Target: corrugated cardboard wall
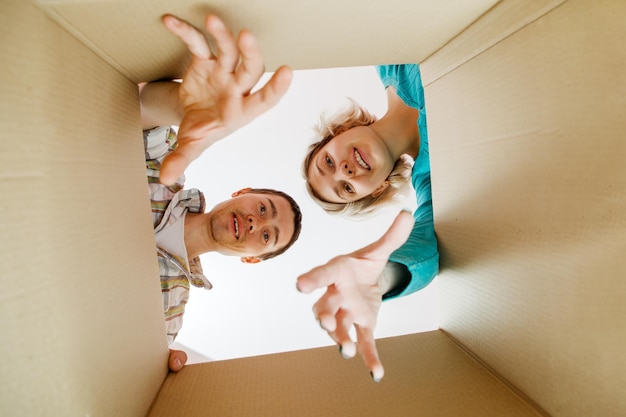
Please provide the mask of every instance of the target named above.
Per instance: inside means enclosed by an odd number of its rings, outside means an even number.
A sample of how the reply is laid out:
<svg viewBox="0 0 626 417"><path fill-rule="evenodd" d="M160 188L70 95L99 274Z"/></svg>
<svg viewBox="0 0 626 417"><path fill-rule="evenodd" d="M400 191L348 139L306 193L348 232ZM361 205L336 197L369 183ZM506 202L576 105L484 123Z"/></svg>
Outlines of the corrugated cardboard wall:
<svg viewBox="0 0 626 417"><path fill-rule="evenodd" d="M378 340L379 351L386 368L386 377L379 383L374 384L360 358L344 360L335 347L330 347L193 365L176 374L169 374L149 415L155 417L178 415L215 417L229 415L244 417L298 416L305 417L332 416L363 417L386 416L409 417L457 417L538 417L542 415L510 390L483 367L469 356L441 331L436 331Z"/></svg>
<svg viewBox="0 0 626 417"><path fill-rule="evenodd" d="M626 19L626 2L570 0L434 81L426 90L433 177L435 220L442 247L442 272L439 278L443 305L443 328L554 416L582 417L626 415L626 266L626 142L624 133L626 109ZM440 71L437 54L422 66L424 73ZM488 32L491 27L482 25L471 33ZM471 39L461 36L456 42L471 45Z"/></svg>
<svg viewBox="0 0 626 417"><path fill-rule="evenodd" d="M495 1L445 3L399 1L384 7L317 4L305 12L285 0L254 6L230 1L205 7L194 2L38 1L69 31L104 58L100 59L26 2L3 1L2 26L2 124L5 134L2 147L2 299L2 363L1 415L142 415L165 374L165 353L158 290L150 284L156 272L147 203L144 197L141 142L132 140L139 132L135 81L180 74L183 63L171 64L185 49L161 28L157 18L164 12L178 13L198 25L207 9L219 12L236 29L245 25L260 37L270 70L285 62L299 68L423 60L487 10ZM443 253L444 328L555 416L624 415L626 362L623 352L626 317L623 296L626 179L623 167L624 62L624 2L570 0L535 21L558 0L530 9L513 7L472 34L488 42L471 54L455 40L424 64L432 154L436 220ZM429 73L428 65L444 53L451 64ZM357 360L351 380L371 384ZM342 360L334 379L350 374ZM512 22L513 31L502 30L501 19ZM512 2L503 2L491 11L497 13ZM524 25L507 13L519 13ZM406 388L418 383L409 378Z"/></svg>
<svg viewBox="0 0 626 417"><path fill-rule="evenodd" d="M177 13L199 26L207 10L218 11L235 30L245 25L258 35L266 52L268 69L287 62L301 68L421 59L434 51L484 12L496 0L485 0L462 6L462 1L436 5L426 1L390 3L394 10L379 13L377 6L325 3L306 4L284 1L267 4L229 1L200 5L193 1L3 1L2 26L2 124L5 134L2 155L2 256L5 272L2 276L2 389L0 395L0 415L142 415L148 408L166 372L166 350L158 286L153 285L157 273L145 182L135 82L181 74L186 53L182 44L163 29L158 18L165 12ZM410 38L392 50L387 47L390 38L409 32ZM378 20L390 28L382 37L373 30Z"/></svg>
<svg viewBox="0 0 626 417"><path fill-rule="evenodd" d="M197 27L203 27L203 18L209 12L218 13L235 33L244 28L251 30L258 39L263 51L267 70L272 71L285 63L296 69L305 69L422 61L469 25L498 1L485 0L434 2L427 0L389 0L382 4L375 2L320 0L313 2L296 2L289 0L255 1L237 0L215 0L204 2L181 0L83 1L38 0L44 10L123 73L136 82L152 80L182 75L187 54L181 42L163 29L159 19L165 13L173 13L189 21Z"/></svg>
<svg viewBox="0 0 626 417"><path fill-rule="evenodd" d="M0 145L1 232L0 351L0 416L119 416L144 414L155 396L166 373L166 345L156 265L146 183L136 86L53 22L31 3L3 0L0 18L1 83L0 124L3 136Z"/></svg>

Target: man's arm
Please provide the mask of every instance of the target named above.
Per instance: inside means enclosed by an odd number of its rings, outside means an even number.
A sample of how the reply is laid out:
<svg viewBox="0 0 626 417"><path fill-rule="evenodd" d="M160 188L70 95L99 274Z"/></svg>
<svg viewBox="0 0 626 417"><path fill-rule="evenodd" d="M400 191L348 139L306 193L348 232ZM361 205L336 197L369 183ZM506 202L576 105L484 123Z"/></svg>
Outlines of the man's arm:
<svg viewBox="0 0 626 417"><path fill-rule="evenodd" d="M291 82L292 72L288 67L280 67L265 85L253 93L251 91L264 73L263 57L256 39L250 32L243 29L236 38L216 15L207 15L205 22L206 31L216 40L217 52L212 54L204 34L189 24L169 14L163 17L164 26L185 43L192 55L191 61L184 74L182 84L172 83L151 83L141 88L142 124L146 127L168 124L179 124L178 148L166 157L162 164L160 182L169 185L182 175L187 166L212 144L248 123L274 106L286 92Z"/></svg>
<svg viewBox="0 0 626 417"><path fill-rule="evenodd" d="M150 129L159 126L180 126L184 113L183 109L180 103L179 92L181 85L179 82L171 81L162 81L160 82L143 83L139 85L139 90L141 121L143 130Z"/></svg>

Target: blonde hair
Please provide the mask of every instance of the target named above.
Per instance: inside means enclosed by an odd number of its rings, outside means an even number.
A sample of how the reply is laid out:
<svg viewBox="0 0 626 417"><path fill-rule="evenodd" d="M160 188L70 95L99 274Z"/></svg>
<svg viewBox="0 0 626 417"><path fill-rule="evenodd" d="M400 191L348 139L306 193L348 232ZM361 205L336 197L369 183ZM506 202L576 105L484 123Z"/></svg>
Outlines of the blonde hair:
<svg viewBox="0 0 626 417"><path fill-rule="evenodd" d="M308 173L311 162L315 155L332 139L342 133L355 127L371 125L378 119L352 99L348 98L349 104L343 111L331 117L321 116L320 121L315 130L316 136L322 139L309 146L302 165L302 174L306 182L306 189L312 199L328 213L353 217L361 217L372 213L376 208L391 202L401 188L408 184L412 162L409 156L402 155L396 162L387 179L389 186L374 198L371 194L353 202L339 203L329 202L320 197L310 184Z"/></svg>

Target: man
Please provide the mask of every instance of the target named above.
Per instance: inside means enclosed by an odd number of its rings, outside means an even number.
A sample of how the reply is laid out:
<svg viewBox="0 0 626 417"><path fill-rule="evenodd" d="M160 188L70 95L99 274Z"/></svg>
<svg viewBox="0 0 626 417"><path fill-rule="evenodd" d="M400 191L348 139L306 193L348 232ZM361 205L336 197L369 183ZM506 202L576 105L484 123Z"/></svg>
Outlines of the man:
<svg viewBox="0 0 626 417"><path fill-rule="evenodd" d="M211 289L211 285L202 272L199 255L209 252L216 252L229 256L239 256L242 262L255 263L277 256L289 248L299 236L301 225L301 214L297 203L287 194L274 190L246 188L233 193L231 199L222 202L206 213L204 195L197 189L183 189L184 177L179 178L175 184L167 186L159 182L159 167L176 143L176 134L171 127L160 127L144 131L144 141L154 228L161 275L161 282L168 339L171 344L182 326L182 316L189 292L189 283L202 288Z"/></svg>
<svg viewBox="0 0 626 417"><path fill-rule="evenodd" d="M206 29L215 38L218 50L216 55L211 52L204 36L191 25L173 16L165 16L162 23L186 44L193 56L181 82L159 82L140 85L140 102L147 170L160 271L168 340L172 343L182 324L182 317L189 292L189 284L208 289L212 287L202 272L199 255L211 251L232 256L240 256L243 262L254 263L279 255L289 248L299 236L301 225L301 212L295 201L285 193L263 189L244 189L233 193L232 198L217 205L208 212L204 213L204 198L200 190L183 190L185 168L207 148L275 105L285 93L291 81L291 69L281 67L265 86L254 93L249 94L264 72L261 52L253 36L248 31L242 31L237 40L216 15L206 17ZM187 358L183 351L170 350L169 367L175 372L181 369ZM171 125L181 126L178 136Z"/></svg>

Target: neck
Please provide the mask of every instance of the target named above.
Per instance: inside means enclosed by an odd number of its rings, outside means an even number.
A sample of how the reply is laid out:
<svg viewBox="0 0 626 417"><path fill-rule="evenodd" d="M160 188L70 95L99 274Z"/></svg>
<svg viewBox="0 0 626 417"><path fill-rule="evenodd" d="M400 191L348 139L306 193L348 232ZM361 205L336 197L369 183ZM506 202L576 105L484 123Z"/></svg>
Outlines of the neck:
<svg viewBox="0 0 626 417"><path fill-rule="evenodd" d="M184 234L184 240L187 251L187 255L190 260L204 253L209 252L214 250L209 234L209 216L205 213L187 213L185 217Z"/></svg>
<svg viewBox="0 0 626 417"><path fill-rule="evenodd" d="M376 132L385 142L390 150L392 156L397 160L403 154L408 154L414 158L417 156L419 148L419 135L417 126L417 122L419 114L418 110L406 105L398 95L393 87L388 87L386 91L388 103L388 108L386 114L371 126Z"/></svg>

